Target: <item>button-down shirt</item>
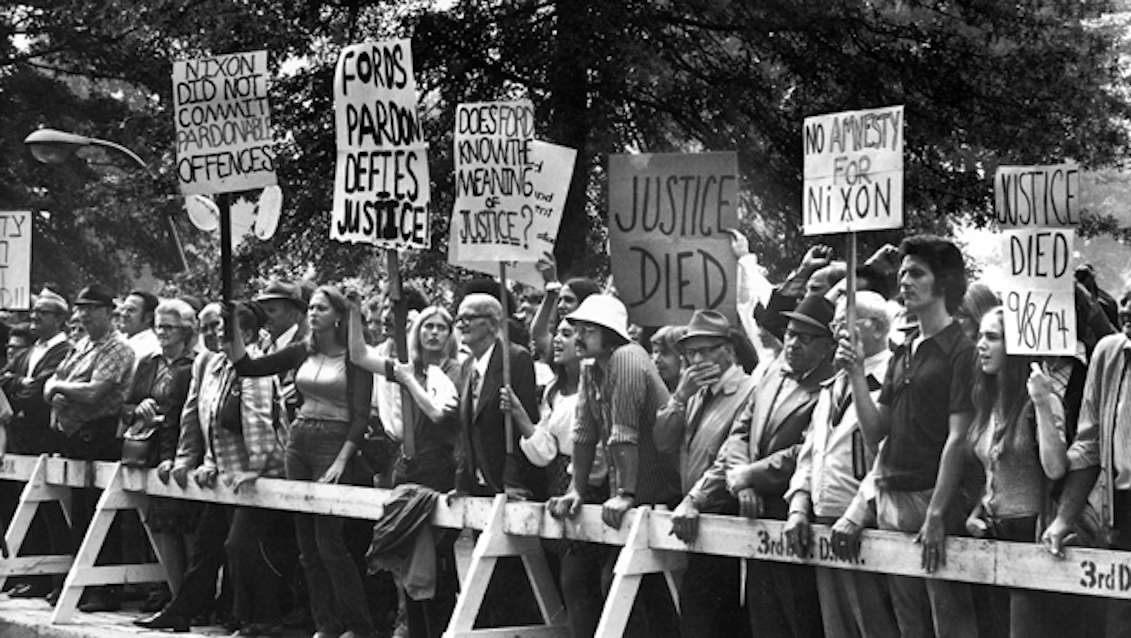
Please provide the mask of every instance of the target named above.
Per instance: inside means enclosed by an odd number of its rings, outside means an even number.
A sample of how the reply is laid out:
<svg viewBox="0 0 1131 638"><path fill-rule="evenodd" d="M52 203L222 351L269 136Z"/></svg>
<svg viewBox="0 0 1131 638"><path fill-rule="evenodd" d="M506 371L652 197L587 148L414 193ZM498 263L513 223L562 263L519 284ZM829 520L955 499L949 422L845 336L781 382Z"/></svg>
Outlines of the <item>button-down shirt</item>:
<svg viewBox="0 0 1131 638"><path fill-rule="evenodd" d="M811 428L801 448L797 464L784 500L790 501L797 492L809 492L813 515L823 517L839 517L845 512L859 489L861 480L872 466L877 451L865 443L847 375L840 374L826 382L814 409ZM891 358L891 352L886 349L867 358L864 363L864 369L873 402L877 398Z"/></svg>
<svg viewBox="0 0 1131 638"><path fill-rule="evenodd" d="M61 331L46 341L38 340L30 347L28 357L28 363L27 372L29 376L35 371L38 364L50 349L61 343L67 339L67 335Z"/></svg>
<svg viewBox="0 0 1131 638"><path fill-rule="evenodd" d="M131 380L135 362L133 351L119 332L111 329L98 340L93 340L88 336L79 341L75 349L60 365L54 377L63 382L109 382L113 387L93 404L77 402L58 393L52 397L52 425L69 436L81 428L83 424L101 418L119 415L122 406L131 388Z"/></svg>

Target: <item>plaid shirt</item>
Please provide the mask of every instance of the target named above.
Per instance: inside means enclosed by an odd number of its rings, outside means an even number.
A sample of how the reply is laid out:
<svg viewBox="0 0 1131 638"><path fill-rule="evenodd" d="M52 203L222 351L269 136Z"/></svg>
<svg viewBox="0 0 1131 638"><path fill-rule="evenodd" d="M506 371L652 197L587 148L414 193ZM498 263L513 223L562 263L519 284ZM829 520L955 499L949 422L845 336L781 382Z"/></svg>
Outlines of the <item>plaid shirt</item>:
<svg viewBox="0 0 1131 638"><path fill-rule="evenodd" d="M113 388L93 404L81 403L56 393L52 399L52 423L54 427L69 436L80 429L83 424L101 418L119 415L122 406L130 391L135 359L133 350L118 331L111 329L98 340L93 340L88 336L79 341L75 348L57 368L55 376L59 381L88 383L106 381L113 383Z"/></svg>
<svg viewBox="0 0 1131 638"><path fill-rule="evenodd" d="M182 415L181 433L175 464L179 467L194 467L198 465L215 468L222 473L253 471L262 476L283 476L283 444L274 426L273 409L276 398L274 377L237 377L229 359L223 353L202 353L194 365L192 382ZM242 433L234 433L219 425L218 419L226 395L239 392ZM238 391L232 386L239 383Z"/></svg>

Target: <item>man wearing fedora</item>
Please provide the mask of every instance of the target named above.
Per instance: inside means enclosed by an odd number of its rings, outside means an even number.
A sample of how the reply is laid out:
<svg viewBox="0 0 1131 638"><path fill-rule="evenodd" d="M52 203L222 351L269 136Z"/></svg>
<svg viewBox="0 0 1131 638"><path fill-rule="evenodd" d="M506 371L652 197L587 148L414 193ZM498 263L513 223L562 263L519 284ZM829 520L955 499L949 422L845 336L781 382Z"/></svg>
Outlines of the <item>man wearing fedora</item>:
<svg viewBox="0 0 1131 638"><path fill-rule="evenodd" d="M0 386L10 402L14 413L11 421L3 429L7 444L0 442L0 451L28 455L51 454L59 451L58 435L50 428L51 406L44 400L43 387L72 349L64 330L70 312L66 299L45 287L34 300L30 316L30 329L35 341L31 347L10 359L0 375ZM66 524L59 511L52 505L40 510L43 514L35 519L24 544L24 551L32 555L52 553L65 550ZM50 576L32 576L14 586L9 592L10 597L39 597L47 595L52 589ZM4 490L4 515L9 520L18 502L23 483L5 481L0 488Z"/></svg>
<svg viewBox="0 0 1131 638"><path fill-rule="evenodd" d="M738 515L738 501L719 483L713 483L711 491L696 489L696 483L713 464L735 421L744 411L757 383L736 361L734 332L726 316L714 310L700 310L695 312L679 344L686 362L671 398L659 412L654 431L657 448L663 452L679 454L682 491L686 494L672 515L672 533L685 542L693 544L697 535L700 512ZM739 590L739 559L690 552L680 591L682 636L748 636L743 608L734 592Z"/></svg>
<svg viewBox="0 0 1131 638"><path fill-rule="evenodd" d="M834 314L834 305L821 295L806 297L794 311L782 313L788 319L782 351L767 367L746 409L735 423L720 455L695 487L698 491L713 492L721 482L738 500L742 516L785 520L789 509L784 496L795 467L798 453L823 384L834 372L832 358L836 345L830 327ZM749 560L747 570L746 595L752 633L760 637L780 637L798 638L823 635L820 619L815 574L811 566L754 560Z"/></svg>
<svg viewBox="0 0 1131 638"><path fill-rule="evenodd" d="M590 360L582 365L576 421L574 428L573 483L566 494L549 502L550 511L557 517L576 515L583 503L597 444L605 445L609 468L609 497L603 504L603 521L611 527L619 529L628 510L639 505L665 504L672 507L679 499L678 457L660 451L653 440L657 412L669 401L669 393L648 353L629 337L627 310L618 298L606 294L592 294L576 310L564 318L575 327L577 354ZM634 635L662 636L678 634L679 620L661 574L648 574L643 580L629 626ZM563 571L597 568L610 575L616 552L601 558L587 559L581 564L563 562Z"/></svg>
<svg viewBox="0 0 1131 638"><path fill-rule="evenodd" d="M86 287L79 294L74 304L87 336L80 340L44 386L44 398L52 407L52 425L59 433L64 457L81 460L118 461L121 457L121 441L116 436L120 411L130 389L135 360L134 352L121 333L113 329L111 318L115 306L113 297L96 283ZM72 527L77 548L91 521L100 491L94 487L72 490ZM109 588L97 588L79 608L83 611L117 610L120 605L116 593ZM118 562L121 545L113 526L103 548L103 554L111 564Z"/></svg>

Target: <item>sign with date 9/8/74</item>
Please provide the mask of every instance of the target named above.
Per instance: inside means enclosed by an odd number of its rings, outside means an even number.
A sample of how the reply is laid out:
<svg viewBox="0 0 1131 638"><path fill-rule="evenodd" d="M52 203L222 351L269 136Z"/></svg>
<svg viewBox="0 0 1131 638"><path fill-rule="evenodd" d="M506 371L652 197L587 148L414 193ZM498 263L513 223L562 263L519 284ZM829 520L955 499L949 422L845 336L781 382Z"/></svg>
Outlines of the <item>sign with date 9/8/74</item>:
<svg viewBox="0 0 1131 638"><path fill-rule="evenodd" d="M1071 356L1075 354L1076 334L1074 295L1074 279L1071 264L1075 231L1071 228L1030 228L1003 232L1007 249L1008 284L1003 291L1002 298L1006 350L1008 354L1029 355L1058 355Z"/></svg>

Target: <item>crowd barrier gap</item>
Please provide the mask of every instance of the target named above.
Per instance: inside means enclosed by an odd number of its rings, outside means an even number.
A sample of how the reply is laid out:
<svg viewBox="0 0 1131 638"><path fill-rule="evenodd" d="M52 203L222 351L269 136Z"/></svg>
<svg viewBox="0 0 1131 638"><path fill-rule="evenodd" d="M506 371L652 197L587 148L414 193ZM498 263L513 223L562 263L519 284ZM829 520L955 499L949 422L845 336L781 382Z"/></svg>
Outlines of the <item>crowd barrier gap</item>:
<svg viewBox="0 0 1131 638"><path fill-rule="evenodd" d="M689 546L671 534L671 512L641 508L629 511L620 530L603 525L600 505L586 505L575 519L554 519L540 502L508 502L504 495L494 497L460 497L439 501L431 522L436 526L480 532L446 637L499 636L568 636L564 610L543 555L540 539L572 539L622 547L596 636L607 638L621 637L642 576L663 572L673 593L688 552L786 562L1131 600L1131 552L1069 547L1063 559L1054 557L1037 544L948 537L946 565L930 575L920 568L920 547L912 542L910 534L865 530L858 560L844 561L833 556L829 527L814 524L811 554L803 559L790 551L784 535L784 522L702 514L697 540ZM165 581L176 587L163 565L159 546L144 519L148 497L160 497L378 520L391 490L261 478L238 494L219 480L213 489L162 483L152 470L126 468L119 463L75 461L56 457L7 455L0 459L0 479L27 482L5 535L12 557L0 562L0 585L7 577L31 574L67 574L51 623L70 623L85 586ZM95 486L104 490L92 522L75 556L19 556L20 549L37 508L55 501L69 514L70 489ZM517 628L472 629L497 560L505 556L521 557L545 625ZM139 565L95 566L95 560L117 511L136 509L159 562Z"/></svg>

